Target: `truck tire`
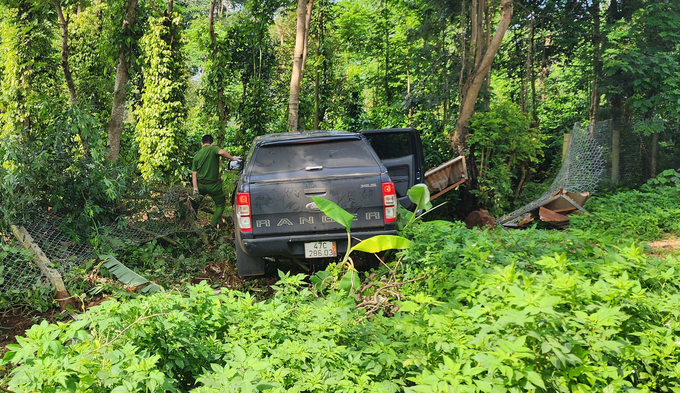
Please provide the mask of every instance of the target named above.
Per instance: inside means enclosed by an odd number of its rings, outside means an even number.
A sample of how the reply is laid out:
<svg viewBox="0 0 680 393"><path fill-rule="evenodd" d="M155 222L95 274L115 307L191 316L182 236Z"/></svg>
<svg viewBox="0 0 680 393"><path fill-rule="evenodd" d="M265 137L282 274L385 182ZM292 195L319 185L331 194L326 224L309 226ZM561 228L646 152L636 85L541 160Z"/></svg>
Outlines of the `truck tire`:
<svg viewBox="0 0 680 393"><path fill-rule="evenodd" d="M250 276L263 275L265 272L265 262L263 257L255 257L247 255L244 251L241 246L240 236L236 235L235 244L237 263L237 271L239 276Z"/></svg>

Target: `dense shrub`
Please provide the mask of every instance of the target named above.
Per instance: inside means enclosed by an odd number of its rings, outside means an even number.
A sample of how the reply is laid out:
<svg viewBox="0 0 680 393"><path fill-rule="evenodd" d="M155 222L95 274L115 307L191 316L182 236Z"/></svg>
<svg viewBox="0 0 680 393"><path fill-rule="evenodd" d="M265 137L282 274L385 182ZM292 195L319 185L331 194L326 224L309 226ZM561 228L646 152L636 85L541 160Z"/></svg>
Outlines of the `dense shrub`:
<svg viewBox="0 0 680 393"><path fill-rule="evenodd" d="M219 294L205 284L189 287L189 294L163 293L122 302L111 300L82 314L77 322L35 325L5 357L5 364L15 364L9 386L13 391L94 392L178 391L205 392L331 392L510 392L533 391L560 392L658 392L680 390L680 368L677 349L680 344L680 286L676 278L680 260L670 255L660 258L645 254L645 246L630 241L614 227L606 227L606 200L595 203L592 214L579 223L580 229L557 231L534 229L510 232L500 229L468 230L460 223L434 221L409 227L405 233L414 245L382 269L360 294L329 288L322 294L305 283L304 277L282 274L274 295L262 302L248 294L224 289ZM370 316L357 303L368 298L384 301L382 310Z"/></svg>
<svg viewBox="0 0 680 393"><path fill-rule="evenodd" d="M592 214L582 217L575 216L572 220L573 226L577 228L597 228L613 236L627 238L648 240L659 236L663 233L671 233L680 234L680 175L675 170L668 170L656 178L652 179L639 190L633 190L621 192L611 195L594 197L586 206Z"/></svg>

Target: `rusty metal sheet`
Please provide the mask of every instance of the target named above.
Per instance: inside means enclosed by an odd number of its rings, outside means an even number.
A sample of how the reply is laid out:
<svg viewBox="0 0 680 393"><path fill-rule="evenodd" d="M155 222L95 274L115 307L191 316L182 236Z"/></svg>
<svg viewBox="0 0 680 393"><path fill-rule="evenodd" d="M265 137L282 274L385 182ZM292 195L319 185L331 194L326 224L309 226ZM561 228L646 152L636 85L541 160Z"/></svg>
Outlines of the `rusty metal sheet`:
<svg viewBox="0 0 680 393"><path fill-rule="evenodd" d="M459 156L448 161L438 166L427 171L424 176L424 181L432 195L430 201L453 189L467 180L467 170L465 158L464 156Z"/></svg>

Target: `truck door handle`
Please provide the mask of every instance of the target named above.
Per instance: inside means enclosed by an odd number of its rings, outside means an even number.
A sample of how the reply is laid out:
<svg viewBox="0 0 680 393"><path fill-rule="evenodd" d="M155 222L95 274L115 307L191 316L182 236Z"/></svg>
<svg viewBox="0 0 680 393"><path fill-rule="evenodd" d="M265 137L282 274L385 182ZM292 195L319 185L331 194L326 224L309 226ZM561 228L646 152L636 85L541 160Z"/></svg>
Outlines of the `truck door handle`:
<svg viewBox="0 0 680 393"><path fill-rule="evenodd" d="M308 166L304 169L307 171L318 171L323 169L323 166Z"/></svg>
<svg viewBox="0 0 680 393"><path fill-rule="evenodd" d="M304 191L305 195L311 195L309 194L316 195L322 195L326 193L327 192L326 188L305 188Z"/></svg>

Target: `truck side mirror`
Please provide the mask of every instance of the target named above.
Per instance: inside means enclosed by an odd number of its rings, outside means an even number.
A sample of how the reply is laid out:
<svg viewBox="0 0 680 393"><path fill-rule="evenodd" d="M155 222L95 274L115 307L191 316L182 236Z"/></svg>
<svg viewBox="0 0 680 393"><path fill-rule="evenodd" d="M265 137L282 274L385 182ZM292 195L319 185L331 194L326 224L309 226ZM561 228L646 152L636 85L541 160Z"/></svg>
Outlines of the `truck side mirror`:
<svg viewBox="0 0 680 393"><path fill-rule="evenodd" d="M243 159L239 157L235 157L235 158L229 161L228 168L231 171L240 172L243 168Z"/></svg>

